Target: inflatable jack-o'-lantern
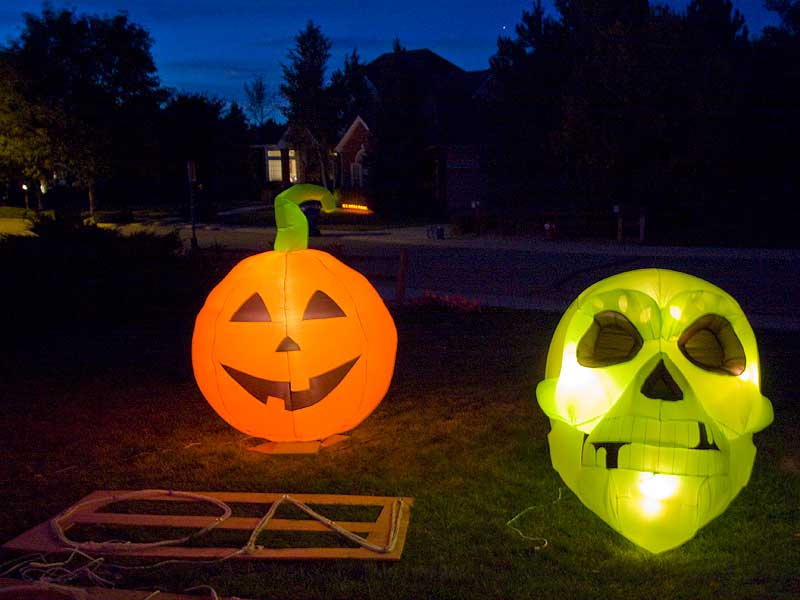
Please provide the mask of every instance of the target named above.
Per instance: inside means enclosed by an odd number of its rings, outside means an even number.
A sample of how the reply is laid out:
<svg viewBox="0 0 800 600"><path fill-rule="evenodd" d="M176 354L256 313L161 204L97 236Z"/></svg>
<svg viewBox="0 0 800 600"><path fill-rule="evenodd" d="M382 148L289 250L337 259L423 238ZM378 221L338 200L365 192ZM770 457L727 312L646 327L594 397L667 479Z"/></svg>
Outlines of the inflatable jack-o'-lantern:
<svg viewBox="0 0 800 600"><path fill-rule="evenodd" d="M274 204L278 229L274 250L244 259L213 289L197 317L192 342L192 360L196 380L207 401L231 425L248 434L277 442L314 441L352 429L371 413L386 393L393 373L397 339L394 322L375 288L360 274L325 252L307 249L308 228L305 218L293 199L279 196Z"/></svg>
<svg viewBox="0 0 800 600"><path fill-rule="evenodd" d="M724 510L749 479L755 455L752 435L772 422L772 404L760 393L758 352L753 331L737 302L721 289L699 278L673 271L652 269L627 272L610 277L588 288L568 307L555 332L547 358L546 377L537 388L538 402L551 421L549 442L553 466L582 502L622 535L655 554L673 548L692 538L698 530Z"/></svg>

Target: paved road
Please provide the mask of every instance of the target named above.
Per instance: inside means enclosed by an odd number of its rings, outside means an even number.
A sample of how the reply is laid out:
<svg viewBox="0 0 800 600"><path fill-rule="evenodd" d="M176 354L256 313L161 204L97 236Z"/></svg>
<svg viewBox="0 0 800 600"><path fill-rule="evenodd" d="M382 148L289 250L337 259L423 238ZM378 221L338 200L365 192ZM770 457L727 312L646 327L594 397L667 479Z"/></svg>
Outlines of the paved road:
<svg viewBox="0 0 800 600"><path fill-rule="evenodd" d="M425 290L456 294L479 301L484 305L538 309L560 312L585 288L602 278L630 269L652 267L675 269L701 277L725 289L738 300L755 327L800 331L800 250L785 250L653 247L602 242L553 241L538 237L521 238L479 237L437 240L429 238L425 227L412 227L376 232L353 232L323 231L324 236L311 239L311 247L324 248L339 246L346 251L378 256L397 255L401 246L409 251L407 284L410 296L420 295ZM275 229L208 226L197 229L200 246L216 245L258 251L271 249ZM189 228L181 226L181 236L188 240ZM162 231L174 226L160 225L155 228Z"/></svg>

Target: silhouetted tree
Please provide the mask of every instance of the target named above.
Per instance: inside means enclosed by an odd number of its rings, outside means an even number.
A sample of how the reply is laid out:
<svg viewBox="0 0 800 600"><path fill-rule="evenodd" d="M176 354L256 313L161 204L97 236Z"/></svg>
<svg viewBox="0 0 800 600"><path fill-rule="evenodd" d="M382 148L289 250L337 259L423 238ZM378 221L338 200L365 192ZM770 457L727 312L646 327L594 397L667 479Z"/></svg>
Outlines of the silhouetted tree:
<svg viewBox="0 0 800 600"><path fill-rule="evenodd" d="M524 10L514 38L503 36L498 38L498 51L490 60L492 75L490 91L486 108L491 153L490 174L497 202L506 209L517 210L531 203L531 189L546 187L544 181L552 172L552 161L557 156L552 146L554 140L552 133L561 125L561 101L567 76L570 70L562 25L546 15L541 0L535 0L532 11Z"/></svg>
<svg viewBox="0 0 800 600"><path fill-rule="evenodd" d="M162 111L160 118L163 178L168 192L174 198L185 198L187 194L187 180L186 161L195 162L198 182L196 198L202 219L211 216L216 207L247 194L248 134L244 113L235 102L226 110L225 102L219 99L200 94L182 94L172 97Z"/></svg>
<svg viewBox="0 0 800 600"><path fill-rule="evenodd" d="M217 193L221 196L220 203L241 198L251 198L256 196L256 190L251 179L252 174L249 164L249 150L250 132L246 116L242 109L236 102L232 102L223 116L221 124L222 134L217 151L217 166L218 178Z"/></svg>
<svg viewBox="0 0 800 600"><path fill-rule="evenodd" d="M141 121L152 119L163 96L160 92L156 69L150 50L152 41L148 33L123 14L110 17L79 15L68 9L56 10L46 3L40 16L28 13L24 15L25 25L19 38L12 41L7 53L19 73L28 83L24 91L28 103L39 106L53 118L45 124L47 135L65 150L62 158L51 160L52 166L62 170L59 175L74 181L88 191L90 212L94 210L96 181L112 174L115 161L133 158L119 154L125 150L137 154L131 143L146 130ZM127 143L121 143L121 136L128 136Z"/></svg>
<svg viewBox="0 0 800 600"><path fill-rule="evenodd" d="M271 108L271 99L265 83L262 77L258 76L251 82L245 82L243 86L246 99L246 110L252 122L255 127L261 127L266 121Z"/></svg>
<svg viewBox="0 0 800 600"><path fill-rule="evenodd" d="M344 64L342 69L338 69L332 74L328 92L329 97L335 109L335 114L337 129L337 136L344 134L344 128L348 127L358 114L369 121L373 115L375 101L365 71L365 65L360 62L360 56L355 48L351 53L345 56Z"/></svg>
<svg viewBox="0 0 800 600"><path fill-rule="evenodd" d="M39 186L32 186L41 208L40 186L46 186L49 177L56 170L62 168L66 160L66 150L54 136L53 125L64 119L53 109L48 110L46 106L30 102L26 97L26 82L21 79L4 53L0 53L0 175L9 180L15 180L22 174L27 180L37 182Z"/></svg>
<svg viewBox="0 0 800 600"><path fill-rule="evenodd" d="M430 153L430 133L431 125L426 119L426 95L419 87L418 75L410 65L408 53L401 52L392 54L392 78L384 84L381 94L381 102L372 126L373 140L367 159L371 199L380 212L397 216L432 217L440 218L439 210L434 201L434 190L430 187L433 180L433 157Z"/></svg>
<svg viewBox="0 0 800 600"><path fill-rule="evenodd" d="M796 200L800 187L800 173L797 168L796 150L800 139L800 115L797 109L800 104L800 3L796 0L769 0L764 5L780 17L780 25L766 27L760 39L756 39L751 77L748 87L750 109L747 115L748 127L743 138L745 160L744 171L750 175L750 184L747 189L746 213L752 224L752 229L763 233L764 243L787 242L797 243L796 223L800 220L800 208Z"/></svg>
<svg viewBox="0 0 800 600"><path fill-rule="evenodd" d="M763 36L765 41L772 44L789 45L800 43L800 1L796 0L765 0L764 4L767 9L777 14L780 19L780 24L778 27L770 26L764 28Z"/></svg>
<svg viewBox="0 0 800 600"><path fill-rule="evenodd" d="M731 0L692 0L687 7L686 12L685 23L689 36L695 45L714 46L727 49L732 47L737 43L745 43L748 37L748 30L745 23L745 18L738 9L734 9Z"/></svg>
<svg viewBox="0 0 800 600"><path fill-rule="evenodd" d="M317 167L322 185L327 187L330 167L330 148L333 138L331 134L335 129L335 114L331 105L325 84L325 73L330 55L331 41L324 35L319 27L309 20L305 29L295 36L295 46L287 52L288 64L282 64L283 80L280 89L288 104L285 114L292 129L292 143L301 150L306 159L316 158L316 165L308 164L304 170L307 174Z"/></svg>
<svg viewBox="0 0 800 600"><path fill-rule="evenodd" d="M749 41L745 20L729 0L693 0L682 15L664 6L648 6L647 1L556 0L557 17L549 17L538 0L524 13L513 38L501 37L491 62L492 74L488 97L491 133L493 187L509 207L541 206L539 198L551 191L561 207L607 210L614 204L647 206L667 235L693 228L707 241L745 235L757 211L768 205L767 197L780 197L778 189L800 189L789 163L800 132L793 107L800 101L800 55L792 53L798 1L769 2L782 16L782 26L766 30L756 46Z"/></svg>

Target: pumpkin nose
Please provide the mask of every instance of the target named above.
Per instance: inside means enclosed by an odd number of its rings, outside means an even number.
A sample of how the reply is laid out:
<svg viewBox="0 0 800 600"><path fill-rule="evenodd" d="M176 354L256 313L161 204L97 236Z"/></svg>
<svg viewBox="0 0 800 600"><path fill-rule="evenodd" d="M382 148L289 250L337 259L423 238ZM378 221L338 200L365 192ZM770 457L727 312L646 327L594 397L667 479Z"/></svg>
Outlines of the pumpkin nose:
<svg viewBox="0 0 800 600"><path fill-rule="evenodd" d="M662 358L645 381L641 389L642 394L649 398L653 399L669 401L678 401L683 399L683 395L682 391L666 367Z"/></svg>
<svg viewBox="0 0 800 600"><path fill-rule="evenodd" d="M276 349L276 352L280 352L301 351L299 346L290 336L286 336L280 343Z"/></svg>

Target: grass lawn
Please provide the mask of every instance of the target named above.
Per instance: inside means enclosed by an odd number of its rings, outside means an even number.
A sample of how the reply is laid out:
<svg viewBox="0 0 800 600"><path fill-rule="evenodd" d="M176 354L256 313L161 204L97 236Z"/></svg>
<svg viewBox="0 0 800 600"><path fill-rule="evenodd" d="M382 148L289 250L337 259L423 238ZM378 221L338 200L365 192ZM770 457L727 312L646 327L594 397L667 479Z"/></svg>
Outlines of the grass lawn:
<svg viewBox="0 0 800 600"><path fill-rule="evenodd" d="M23 208L7 206L0 206L0 237L8 235L27 235L30 228L30 222L27 218L35 214L31 211L27 211Z"/></svg>
<svg viewBox="0 0 800 600"><path fill-rule="evenodd" d="M22 207L4 206L0 206L0 218L13 219L11 218L20 219L25 218L27 214L31 212Z"/></svg>
<svg viewBox="0 0 800 600"><path fill-rule="evenodd" d="M0 541L7 540L54 515L93 490L152 488L391 495L415 497L404 555L399 562L229 562L205 566L171 565L125 577L117 586L177 591L199 584L210 584L221 594L253 598L796 598L800 593L800 420L796 396L800 383L800 342L796 335L759 332L764 392L775 405L775 423L755 438L759 451L751 481L726 511L684 546L656 557L612 531L565 488L550 465L546 436L550 426L535 402L534 388L543 374L547 349L558 315L488 309L466 314L446 308L412 306L392 309L400 337L394 381L384 403L352 433L351 441L313 456L263 456L244 449L255 442L228 426L202 398L193 380L189 353L193 320L211 286L229 269L229 258L212 253L197 259L141 260L142 252L118 254L112 264L72 250L68 261L34 245L7 250L3 262L15 255L24 265L11 278L19 287L7 287L0 317L6 334L0 357L0 397L3 403L0 473L4 506L0 522ZM549 546L540 551L505 525L507 521L528 507L534 507L516 523L527 535L547 538Z"/></svg>

